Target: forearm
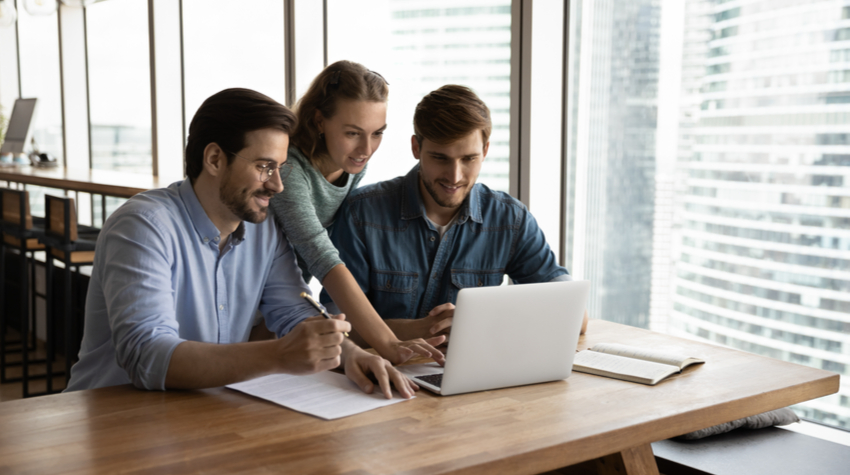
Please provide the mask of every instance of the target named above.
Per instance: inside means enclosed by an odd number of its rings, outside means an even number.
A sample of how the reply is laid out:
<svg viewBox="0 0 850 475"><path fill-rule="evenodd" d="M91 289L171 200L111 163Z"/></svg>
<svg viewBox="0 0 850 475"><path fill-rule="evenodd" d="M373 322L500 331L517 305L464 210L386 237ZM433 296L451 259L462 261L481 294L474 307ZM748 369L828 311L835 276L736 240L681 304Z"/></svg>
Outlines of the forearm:
<svg viewBox="0 0 850 475"><path fill-rule="evenodd" d="M419 338L425 339L435 336L429 333L427 326L423 325L424 319L413 320L401 319L389 319L384 321L393 333L401 340L411 340Z"/></svg>
<svg viewBox="0 0 850 475"><path fill-rule="evenodd" d="M178 345L172 354L167 371L165 384L168 389L194 389L218 387L259 377L277 372L272 344L276 341L271 341L225 344L220 344L186 341Z"/></svg>
<svg viewBox="0 0 850 475"><path fill-rule="evenodd" d="M389 349L390 344L399 340L396 335L377 313L345 265L341 264L336 266L325 276L322 285L356 331L360 338L383 354L385 350Z"/></svg>

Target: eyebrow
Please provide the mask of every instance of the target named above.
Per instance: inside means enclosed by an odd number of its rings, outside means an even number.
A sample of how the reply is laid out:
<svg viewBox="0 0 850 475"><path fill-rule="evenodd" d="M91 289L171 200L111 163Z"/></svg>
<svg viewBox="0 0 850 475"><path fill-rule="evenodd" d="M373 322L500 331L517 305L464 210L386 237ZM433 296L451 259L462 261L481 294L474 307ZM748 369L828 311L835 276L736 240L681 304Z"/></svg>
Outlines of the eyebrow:
<svg viewBox="0 0 850 475"><path fill-rule="evenodd" d="M364 131L364 129L356 125L352 124L343 124L343 126L352 128L360 131ZM387 128L387 124L384 124L383 126L376 130L376 132L383 131Z"/></svg>
<svg viewBox="0 0 850 475"><path fill-rule="evenodd" d="M439 152L428 152L428 155L434 158L452 158L447 155ZM458 158L464 159L465 158L476 158L480 156L480 153L472 153L474 154L470 154L464 155Z"/></svg>

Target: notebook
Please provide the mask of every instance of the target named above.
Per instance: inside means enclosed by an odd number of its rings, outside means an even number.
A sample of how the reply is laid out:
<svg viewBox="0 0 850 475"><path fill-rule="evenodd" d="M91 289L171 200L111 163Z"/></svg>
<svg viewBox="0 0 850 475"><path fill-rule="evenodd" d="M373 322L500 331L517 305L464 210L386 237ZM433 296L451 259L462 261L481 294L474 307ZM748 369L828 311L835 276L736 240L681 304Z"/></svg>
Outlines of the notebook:
<svg viewBox="0 0 850 475"><path fill-rule="evenodd" d="M459 291L444 369L434 365L413 365L397 367L422 387L442 395L449 395L546 382L566 379L570 375L586 306L589 289L589 281L569 281L492 287L468 288Z"/></svg>

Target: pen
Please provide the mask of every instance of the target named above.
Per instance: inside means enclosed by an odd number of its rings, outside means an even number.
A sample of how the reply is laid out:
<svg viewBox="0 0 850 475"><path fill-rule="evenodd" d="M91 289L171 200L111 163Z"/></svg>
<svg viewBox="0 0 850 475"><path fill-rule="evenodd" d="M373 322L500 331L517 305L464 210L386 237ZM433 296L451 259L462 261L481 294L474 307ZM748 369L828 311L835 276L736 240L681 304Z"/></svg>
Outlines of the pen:
<svg viewBox="0 0 850 475"><path fill-rule="evenodd" d="M313 306L323 316L327 319L332 319L332 317L327 313L325 309L314 300L311 295L306 292L301 292L300 296ZM347 338L349 336L348 332L344 332L344 334Z"/></svg>

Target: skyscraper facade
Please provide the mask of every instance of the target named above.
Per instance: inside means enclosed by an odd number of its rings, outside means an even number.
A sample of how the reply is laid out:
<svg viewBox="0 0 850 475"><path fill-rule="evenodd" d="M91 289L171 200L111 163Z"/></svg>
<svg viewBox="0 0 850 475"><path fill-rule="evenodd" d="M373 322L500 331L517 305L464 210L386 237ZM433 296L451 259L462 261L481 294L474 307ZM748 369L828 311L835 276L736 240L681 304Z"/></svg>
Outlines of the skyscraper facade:
<svg viewBox="0 0 850 475"><path fill-rule="evenodd" d="M569 152L570 212L568 266L578 277L592 281L588 310L594 317L646 328L649 322L649 313L655 181L655 149L659 60L660 0L636 0L628 2L598 1L573 2L572 16L582 18L573 24L570 65L571 96Z"/></svg>
<svg viewBox="0 0 850 475"><path fill-rule="evenodd" d="M850 131L850 8L841 0L702 1L689 0L686 24L708 20L705 49L684 49L682 61L684 85L694 64L703 64L699 85L699 109L683 121L690 141L683 149L677 169L686 177L674 199L675 250L668 331L843 374L840 393L798 406L798 412L810 418L843 427L850 427L850 389L846 378L850 364Z"/></svg>

